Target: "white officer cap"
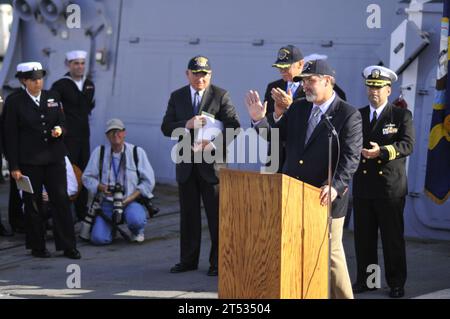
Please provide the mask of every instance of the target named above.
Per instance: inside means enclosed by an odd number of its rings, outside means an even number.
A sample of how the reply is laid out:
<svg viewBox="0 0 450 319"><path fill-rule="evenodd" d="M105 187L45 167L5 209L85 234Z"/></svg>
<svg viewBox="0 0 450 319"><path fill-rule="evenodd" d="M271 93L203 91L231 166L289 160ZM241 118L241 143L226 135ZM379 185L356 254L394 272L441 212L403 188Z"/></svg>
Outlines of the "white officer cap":
<svg viewBox="0 0 450 319"><path fill-rule="evenodd" d="M27 64L29 63L19 63L16 68L16 71L19 72L25 72L23 71L27 68Z"/></svg>
<svg viewBox="0 0 450 319"><path fill-rule="evenodd" d="M329 57L327 55L317 54L318 53L314 53L309 55L308 55L304 57L305 64L306 63L310 61L317 60L325 60Z"/></svg>
<svg viewBox="0 0 450 319"><path fill-rule="evenodd" d="M18 72L23 72L36 71L43 70L41 63L37 62L24 62L26 63L22 63L18 64L17 69Z"/></svg>
<svg viewBox="0 0 450 319"><path fill-rule="evenodd" d="M73 60L80 59L86 59L87 55L87 52L82 50L73 50L75 51L70 51L66 53L66 58L69 62Z"/></svg>
<svg viewBox="0 0 450 319"><path fill-rule="evenodd" d="M18 78L22 78L22 74L26 68L27 63L19 63L16 67L16 72L15 77Z"/></svg>
<svg viewBox="0 0 450 319"><path fill-rule="evenodd" d="M17 70L16 77L21 78L27 78L36 79L44 77L46 75L46 71L42 67L41 63L37 62L24 62L26 63L21 63L17 65Z"/></svg>
<svg viewBox="0 0 450 319"><path fill-rule="evenodd" d="M125 126L123 122L119 119L115 118L107 121L106 126L105 133L107 133L111 130L116 129L121 130L125 130Z"/></svg>
<svg viewBox="0 0 450 319"><path fill-rule="evenodd" d="M374 65L366 67L363 71L363 77L365 78L365 82L366 86L377 87L383 87L387 85L391 86L392 82L397 81L398 77L396 73L388 68L381 66Z"/></svg>

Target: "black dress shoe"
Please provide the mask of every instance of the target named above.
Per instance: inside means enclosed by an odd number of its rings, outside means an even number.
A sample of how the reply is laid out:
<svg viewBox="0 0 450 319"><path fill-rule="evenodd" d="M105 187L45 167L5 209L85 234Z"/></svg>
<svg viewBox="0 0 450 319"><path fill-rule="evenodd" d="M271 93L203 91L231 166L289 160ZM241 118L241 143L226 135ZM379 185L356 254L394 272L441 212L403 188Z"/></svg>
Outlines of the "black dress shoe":
<svg viewBox="0 0 450 319"><path fill-rule="evenodd" d="M370 288L365 284L359 283L355 283L354 285L353 283L352 289L354 294L357 294L369 291L374 291L378 289L376 288Z"/></svg>
<svg viewBox="0 0 450 319"><path fill-rule="evenodd" d="M400 298L404 296L405 292L403 287L395 287L390 289L389 297L394 298Z"/></svg>
<svg viewBox="0 0 450 319"><path fill-rule="evenodd" d="M218 276L218 268L214 266L210 266L210 267L207 273L208 276Z"/></svg>
<svg viewBox="0 0 450 319"><path fill-rule="evenodd" d="M80 252L76 249L75 248L73 249L68 249L64 251L64 256L65 256L71 259L80 259L81 257L81 256Z"/></svg>
<svg viewBox="0 0 450 319"><path fill-rule="evenodd" d="M179 273L188 271L197 270L198 267L195 265L188 265L180 263L179 263L170 269L170 273Z"/></svg>
<svg viewBox="0 0 450 319"><path fill-rule="evenodd" d="M0 223L0 236L6 237L10 237L14 235L14 233L8 230Z"/></svg>
<svg viewBox="0 0 450 319"><path fill-rule="evenodd" d="M40 258L50 258L51 256L50 252L46 249L33 249L31 253L32 255L32 256Z"/></svg>

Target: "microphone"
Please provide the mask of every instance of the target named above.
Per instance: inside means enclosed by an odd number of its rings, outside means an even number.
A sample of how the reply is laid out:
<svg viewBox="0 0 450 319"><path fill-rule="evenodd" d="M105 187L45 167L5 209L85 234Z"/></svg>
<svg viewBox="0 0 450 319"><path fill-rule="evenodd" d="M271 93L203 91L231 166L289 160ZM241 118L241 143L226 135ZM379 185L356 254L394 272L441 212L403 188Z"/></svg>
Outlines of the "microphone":
<svg viewBox="0 0 450 319"><path fill-rule="evenodd" d="M322 120L324 121L328 128L331 133L337 138L338 136L337 132L335 128L331 122L332 121L330 121L332 117L331 117L327 115L322 115Z"/></svg>

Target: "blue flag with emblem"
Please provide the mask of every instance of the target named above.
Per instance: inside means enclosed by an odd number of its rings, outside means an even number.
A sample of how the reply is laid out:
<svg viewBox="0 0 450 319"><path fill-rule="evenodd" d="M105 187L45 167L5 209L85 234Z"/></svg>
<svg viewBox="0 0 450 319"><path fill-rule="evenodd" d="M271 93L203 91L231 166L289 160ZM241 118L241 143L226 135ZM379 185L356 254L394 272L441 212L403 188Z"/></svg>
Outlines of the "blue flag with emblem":
<svg viewBox="0 0 450 319"><path fill-rule="evenodd" d="M429 140L425 185L425 192L435 203L442 204L449 198L450 192L450 79L448 79L448 63L450 56L448 51L449 45L449 23L450 11L449 0L445 0L444 3L443 17L441 21L441 35L438 70L436 85L436 89L435 100L433 104L433 109Z"/></svg>

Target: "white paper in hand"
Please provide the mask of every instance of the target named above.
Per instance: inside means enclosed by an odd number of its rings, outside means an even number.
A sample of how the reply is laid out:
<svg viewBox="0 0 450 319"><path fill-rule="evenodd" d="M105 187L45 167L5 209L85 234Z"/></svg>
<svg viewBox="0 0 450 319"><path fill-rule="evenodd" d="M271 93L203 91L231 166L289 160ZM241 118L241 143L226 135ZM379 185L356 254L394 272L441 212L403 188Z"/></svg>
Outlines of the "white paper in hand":
<svg viewBox="0 0 450 319"><path fill-rule="evenodd" d="M203 111L201 115L205 117L206 121L206 123L202 128L198 129L198 130L195 141L197 142L201 142L203 140L209 141L213 141L218 135L222 133L223 129L223 123L220 121L215 119L214 117L215 116L208 113L204 112Z"/></svg>
<svg viewBox="0 0 450 319"><path fill-rule="evenodd" d="M22 175L21 179L20 179L16 181L17 187L18 189L32 194L34 193L30 180L28 176Z"/></svg>

